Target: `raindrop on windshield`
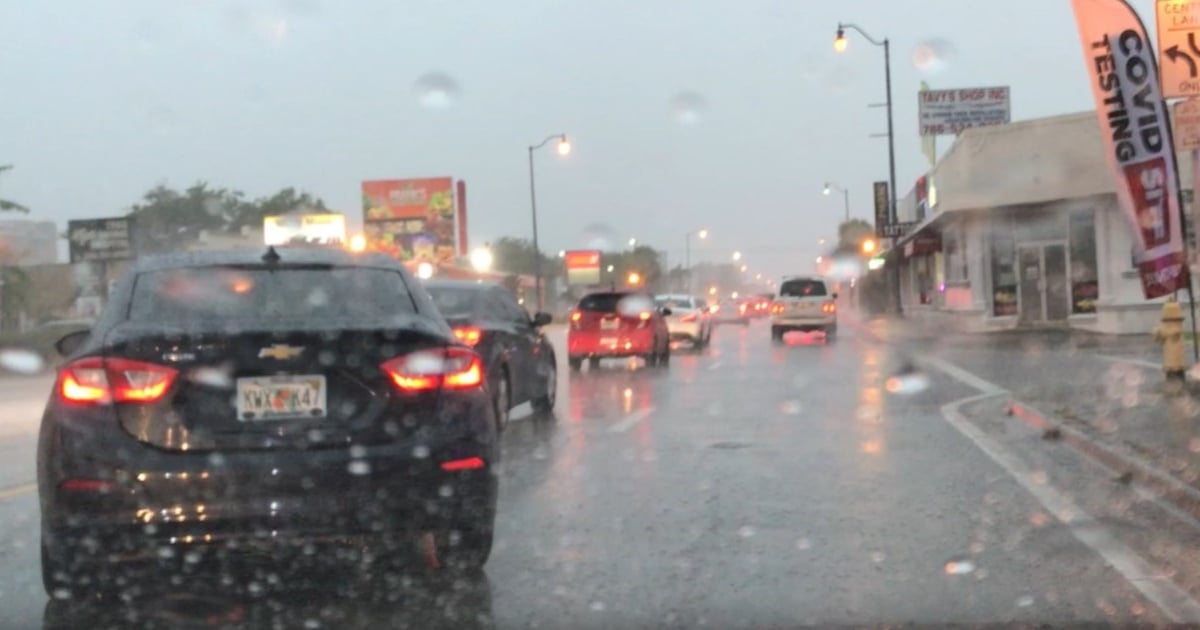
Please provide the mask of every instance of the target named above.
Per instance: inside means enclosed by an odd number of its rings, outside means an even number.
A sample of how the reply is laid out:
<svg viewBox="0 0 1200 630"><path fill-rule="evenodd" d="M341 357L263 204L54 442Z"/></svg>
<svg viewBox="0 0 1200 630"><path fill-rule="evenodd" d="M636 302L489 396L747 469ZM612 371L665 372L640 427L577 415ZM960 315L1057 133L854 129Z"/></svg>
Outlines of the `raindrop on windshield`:
<svg viewBox="0 0 1200 630"><path fill-rule="evenodd" d="M598 601L593 601L589 606L591 610L597 612L601 612L605 610L606 606L604 602Z"/></svg>
<svg viewBox="0 0 1200 630"><path fill-rule="evenodd" d="M31 350L23 349L5 349L0 351L0 369L27 374L37 373L45 368L45 362L41 355Z"/></svg>
<svg viewBox="0 0 1200 630"><path fill-rule="evenodd" d="M811 549L812 544L810 540L805 537L801 537L796 542L796 548L801 551L805 551Z"/></svg>
<svg viewBox="0 0 1200 630"><path fill-rule="evenodd" d="M348 464L347 468L350 473L354 475L360 476L369 474L371 469L370 464L364 460L353 460Z"/></svg>
<svg viewBox="0 0 1200 630"><path fill-rule="evenodd" d="M1025 596L1022 596L1016 600L1016 606L1024 608L1031 607L1035 602L1035 598L1026 594Z"/></svg>
<svg viewBox="0 0 1200 630"><path fill-rule="evenodd" d="M947 575L964 575L969 574L975 571L975 565L970 559L964 558L955 558L946 562L944 566L944 570Z"/></svg>
<svg viewBox="0 0 1200 630"><path fill-rule="evenodd" d="M430 72L419 77L413 84L413 90L421 106L430 109L447 109L456 105L460 97L460 89L456 81L446 74L439 72Z"/></svg>
<svg viewBox="0 0 1200 630"><path fill-rule="evenodd" d="M945 70L956 55L956 49L949 41L939 38L932 38L919 43L912 49L912 62L915 69L926 74L935 74Z"/></svg>
<svg viewBox="0 0 1200 630"><path fill-rule="evenodd" d="M677 94L671 98L669 104L672 117L678 124L689 126L700 123L707 108L706 99L698 93L690 91L685 91Z"/></svg>
<svg viewBox="0 0 1200 630"><path fill-rule="evenodd" d="M756 531L754 527L746 525L741 527L738 531L738 535L743 538L751 538L756 535Z"/></svg>
<svg viewBox="0 0 1200 630"><path fill-rule="evenodd" d="M885 388L889 393L899 395L914 395L927 390L930 386L930 379L924 373L913 370L900 372L888 378L885 382Z"/></svg>
<svg viewBox="0 0 1200 630"><path fill-rule="evenodd" d="M786 415L797 415L801 413L803 408L799 401L789 400L781 404L781 412Z"/></svg>

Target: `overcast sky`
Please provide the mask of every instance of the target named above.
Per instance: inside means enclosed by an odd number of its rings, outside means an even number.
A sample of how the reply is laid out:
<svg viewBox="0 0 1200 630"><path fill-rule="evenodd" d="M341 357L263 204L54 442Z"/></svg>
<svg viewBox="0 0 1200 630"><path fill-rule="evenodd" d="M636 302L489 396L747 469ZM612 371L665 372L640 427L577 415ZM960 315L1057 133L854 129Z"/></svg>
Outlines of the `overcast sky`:
<svg viewBox="0 0 1200 630"><path fill-rule="evenodd" d="M547 251L586 245L594 224L610 227L612 240L636 237L681 259L685 231L707 226L713 237L692 256L716 261L741 248L751 268L772 274L810 271L820 237L832 238L842 214L841 199L820 194L826 179L851 189L852 215L870 220L870 182L887 178L886 140L867 136L885 130L884 110L866 106L883 100L883 51L850 32L850 50L839 56L830 47L838 20L853 21L876 37L891 37L898 183L903 196L924 167L916 129L916 89L923 78L935 88L1011 85L1014 120L1091 109L1091 97L1070 3L1066 0L963 1L959 0L384 0L123 0L119 2L0 0L0 161L17 167L0 179L0 195L32 207L33 217L60 220L121 214L156 182L181 188L200 180L258 195L297 185L360 221L360 180L448 175L468 181L471 243L531 233L526 147L562 130L570 136L575 152L564 160L548 149L536 155L542 243ZM414 84L428 73L443 73L459 87L452 103L424 100ZM912 52L921 45L938 50L942 58L918 68ZM1153 30L1153 1L1135 0L1134 5Z"/></svg>

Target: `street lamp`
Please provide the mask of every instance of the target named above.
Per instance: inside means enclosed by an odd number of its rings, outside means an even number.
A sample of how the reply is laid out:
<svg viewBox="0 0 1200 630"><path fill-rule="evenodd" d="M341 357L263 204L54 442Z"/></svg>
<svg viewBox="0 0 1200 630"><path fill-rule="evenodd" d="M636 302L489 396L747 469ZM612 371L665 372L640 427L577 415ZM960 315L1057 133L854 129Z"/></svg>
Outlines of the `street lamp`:
<svg viewBox="0 0 1200 630"><path fill-rule="evenodd" d="M564 156L570 153L571 147L565 134L555 134L549 136L539 144L528 146L529 176L531 199L531 210L533 233L534 263L537 307L539 311L543 309L543 292L541 270L541 257L538 239L538 229L533 155L535 150L540 149L553 140L558 140L557 152Z"/></svg>
<svg viewBox="0 0 1200 630"><path fill-rule="evenodd" d="M884 37L881 41L873 38L854 23L838 23L834 45L835 52L843 52L849 45L845 35L845 29L853 29L874 45L882 47L884 51L887 128L889 171L889 180L888 221L893 224L897 223L896 186L892 97L890 70L890 46L888 38ZM897 265L894 275L895 299L896 314L902 314L899 281L899 270Z"/></svg>
<svg viewBox="0 0 1200 630"><path fill-rule="evenodd" d="M733 261L737 261L741 260L742 256L742 255L740 251L734 251L732 255L732 259Z"/></svg>
<svg viewBox="0 0 1200 630"><path fill-rule="evenodd" d="M690 265L690 242L693 235L697 236L702 240L708 239L708 229L702 228L687 233L685 236L685 262L684 269L687 274L687 286L688 292L690 292L692 279Z"/></svg>
<svg viewBox="0 0 1200 630"><path fill-rule="evenodd" d="M832 191L838 191L842 193L844 198L844 212L845 214L844 221L848 222L850 218L850 209L848 197L848 190L836 184L827 181L824 185L823 194L829 196Z"/></svg>
<svg viewBox="0 0 1200 630"><path fill-rule="evenodd" d="M641 281L641 277L639 273L635 271L633 271L628 274L627 278L627 282L629 286L633 286L635 287L639 285Z"/></svg>
<svg viewBox="0 0 1200 630"><path fill-rule="evenodd" d="M744 264L740 267L740 271L744 273L748 271L748 266Z"/></svg>
<svg viewBox="0 0 1200 630"><path fill-rule="evenodd" d="M637 243L637 239L632 237L631 237L628 242L628 246L631 248L635 247Z"/></svg>
<svg viewBox="0 0 1200 630"><path fill-rule="evenodd" d="M861 246L861 250L863 254L871 254L875 252L877 248L877 244L874 239L868 238L862 242Z"/></svg>
<svg viewBox="0 0 1200 630"><path fill-rule="evenodd" d="M485 272L491 270L494 260L493 252L488 247L481 247L473 250L470 254L470 261L475 270L479 272Z"/></svg>

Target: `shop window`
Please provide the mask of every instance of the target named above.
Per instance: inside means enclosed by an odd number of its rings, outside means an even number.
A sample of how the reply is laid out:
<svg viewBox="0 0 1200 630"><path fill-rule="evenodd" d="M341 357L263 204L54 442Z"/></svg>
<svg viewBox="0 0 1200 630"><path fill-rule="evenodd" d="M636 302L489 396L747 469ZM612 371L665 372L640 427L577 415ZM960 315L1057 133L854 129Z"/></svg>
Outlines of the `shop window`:
<svg viewBox="0 0 1200 630"><path fill-rule="evenodd" d="M990 223L991 250L992 292L993 316L1012 316L1018 314L1017 278L1015 266L1015 246L1011 219L1007 217L993 217Z"/></svg>
<svg viewBox="0 0 1200 630"><path fill-rule="evenodd" d="M1077 314L1096 313L1096 300L1099 296L1094 214L1092 210L1083 210L1070 213L1069 247L1070 255L1072 312Z"/></svg>
<svg viewBox="0 0 1200 630"><path fill-rule="evenodd" d="M943 245L945 261L946 282L952 284L967 284L969 279L968 273L967 244L965 231L958 227L948 227L943 233Z"/></svg>

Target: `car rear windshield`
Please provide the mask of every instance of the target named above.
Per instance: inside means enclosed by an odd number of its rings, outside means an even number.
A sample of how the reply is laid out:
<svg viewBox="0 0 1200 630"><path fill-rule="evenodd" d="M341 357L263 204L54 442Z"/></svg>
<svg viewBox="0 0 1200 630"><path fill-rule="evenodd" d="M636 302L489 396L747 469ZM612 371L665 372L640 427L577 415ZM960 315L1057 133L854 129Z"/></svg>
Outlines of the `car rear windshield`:
<svg viewBox="0 0 1200 630"><path fill-rule="evenodd" d="M469 316L474 313L478 298L481 292L472 288L456 287L443 287L429 286L427 289L439 311L444 317L460 317Z"/></svg>
<svg viewBox="0 0 1200 630"><path fill-rule="evenodd" d="M692 298L687 297L682 297L660 296L655 299L657 306L668 308L675 310L688 310L695 308Z"/></svg>
<svg viewBox="0 0 1200 630"><path fill-rule="evenodd" d="M415 306L401 274L392 270L357 267L291 267L275 268L199 267L141 273L136 279L128 315L130 321L183 322L222 320L243 321L299 321L323 319L352 320L374 320L404 313L415 313Z"/></svg>
<svg viewBox="0 0 1200 630"><path fill-rule="evenodd" d="M819 280L788 280L781 285L779 295L785 297L819 297L828 295L825 283Z"/></svg>
<svg viewBox="0 0 1200 630"><path fill-rule="evenodd" d="M598 293L585 296L581 300L579 304L578 309L582 311L586 311L612 313L617 311L618 306L622 300L630 295L623 293Z"/></svg>

